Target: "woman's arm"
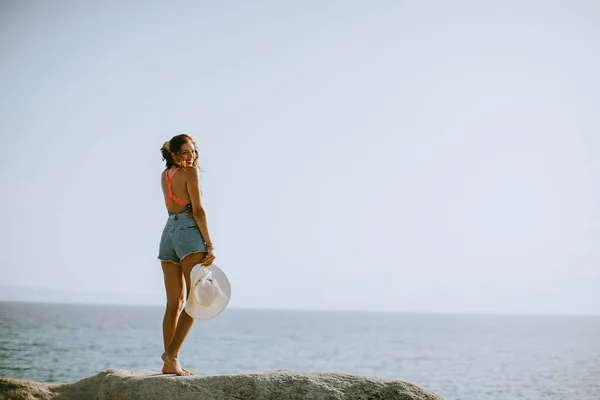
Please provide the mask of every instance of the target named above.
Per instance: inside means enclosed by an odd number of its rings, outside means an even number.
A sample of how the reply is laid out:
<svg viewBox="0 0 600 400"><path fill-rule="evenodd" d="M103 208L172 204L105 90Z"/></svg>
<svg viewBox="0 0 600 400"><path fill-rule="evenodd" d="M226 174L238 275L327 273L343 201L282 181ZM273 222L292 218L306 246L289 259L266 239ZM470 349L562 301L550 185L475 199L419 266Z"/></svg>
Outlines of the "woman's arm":
<svg viewBox="0 0 600 400"><path fill-rule="evenodd" d="M202 205L199 184L199 169L195 167L185 169L190 173L187 183L187 188L192 204L193 216L202 235L207 246L212 248L212 242L208 230L206 214Z"/></svg>

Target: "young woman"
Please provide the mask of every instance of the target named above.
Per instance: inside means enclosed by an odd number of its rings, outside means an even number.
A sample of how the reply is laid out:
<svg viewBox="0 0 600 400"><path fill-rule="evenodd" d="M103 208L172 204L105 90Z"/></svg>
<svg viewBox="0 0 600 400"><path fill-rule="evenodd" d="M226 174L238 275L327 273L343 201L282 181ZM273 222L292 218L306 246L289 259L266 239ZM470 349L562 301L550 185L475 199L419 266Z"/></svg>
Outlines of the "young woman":
<svg viewBox="0 0 600 400"><path fill-rule="evenodd" d="M190 292L190 272L195 265L211 266L215 258L207 224L206 214L201 203L201 195L199 184L198 154L195 143L190 136L182 134L174 137L160 149L167 168L161 175L161 184L169 216L161 236L158 257L161 262L165 284L167 301L163 324L164 352L161 357L164 363L162 372L166 374L193 375L179 364L179 351L195 320L186 313L182 312L185 300L185 294Z"/></svg>

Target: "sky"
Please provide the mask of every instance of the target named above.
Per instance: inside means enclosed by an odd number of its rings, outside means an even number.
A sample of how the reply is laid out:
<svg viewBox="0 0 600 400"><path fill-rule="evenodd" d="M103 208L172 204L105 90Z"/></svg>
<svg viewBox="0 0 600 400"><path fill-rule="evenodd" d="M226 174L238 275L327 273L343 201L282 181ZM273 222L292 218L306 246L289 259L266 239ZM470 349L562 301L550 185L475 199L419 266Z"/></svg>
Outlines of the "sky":
<svg viewBox="0 0 600 400"><path fill-rule="evenodd" d="M162 143L184 132L195 138L201 155L203 200L219 266L227 273L232 287L231 308L542 314L600 314L600 113L600 4L595 1L418 2L414 1L199 1L59 2L0 1L0 186L0 300L17 300L165 304L163 278L157 255L159 238L167 216L160 187Z"/></svg>

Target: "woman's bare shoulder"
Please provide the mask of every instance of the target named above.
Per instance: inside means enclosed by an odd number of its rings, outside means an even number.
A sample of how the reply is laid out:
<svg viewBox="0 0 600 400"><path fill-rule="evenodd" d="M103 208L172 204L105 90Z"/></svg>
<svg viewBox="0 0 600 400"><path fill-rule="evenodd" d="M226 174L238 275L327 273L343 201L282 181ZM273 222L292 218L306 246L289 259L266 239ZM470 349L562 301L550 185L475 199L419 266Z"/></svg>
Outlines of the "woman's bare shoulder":
<svg viewBox="0 0 600 400"><path fill-rule="evenodd" d="M185 172L187 177L190 179L197 180L199 177L199 168L194 166L189 166L191 167L182 167L182 168Z"/></svg>

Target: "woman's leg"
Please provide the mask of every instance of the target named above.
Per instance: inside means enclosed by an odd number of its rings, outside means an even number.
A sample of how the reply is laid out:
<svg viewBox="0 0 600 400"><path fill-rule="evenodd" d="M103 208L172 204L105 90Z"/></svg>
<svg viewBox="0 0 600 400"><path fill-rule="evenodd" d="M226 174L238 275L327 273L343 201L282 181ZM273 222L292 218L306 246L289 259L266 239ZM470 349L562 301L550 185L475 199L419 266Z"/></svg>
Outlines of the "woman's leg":
<svg viewBox="0 0 600 400"><path fill-rule="evenodd" d="M176 328L178 319L183 307L184 301L184 278L181 266L174 263L162 261L161 263L163 272L166 292L166 308L163 320L163 333L164 349L167 349L173 338ZM166 364L163 364L162 373L177 373L174 369Z"/></svg>
<svg viewBox="0 0 600 400"><path fill-rule="evenodd" d="M190 330L195 320L184 311L180 314L174 334L171 342L164 352L162 356L163 361L170 367L174 369L177 375L187 375L191 374L182 368L181 367L178 358L181 347ZM198 264L202 263L205 257L206 253L198 253L190 254L181 261L181 267L185 279L186 289L186 293L189 293L190 287L190 274L193 267Z"/></svg>

